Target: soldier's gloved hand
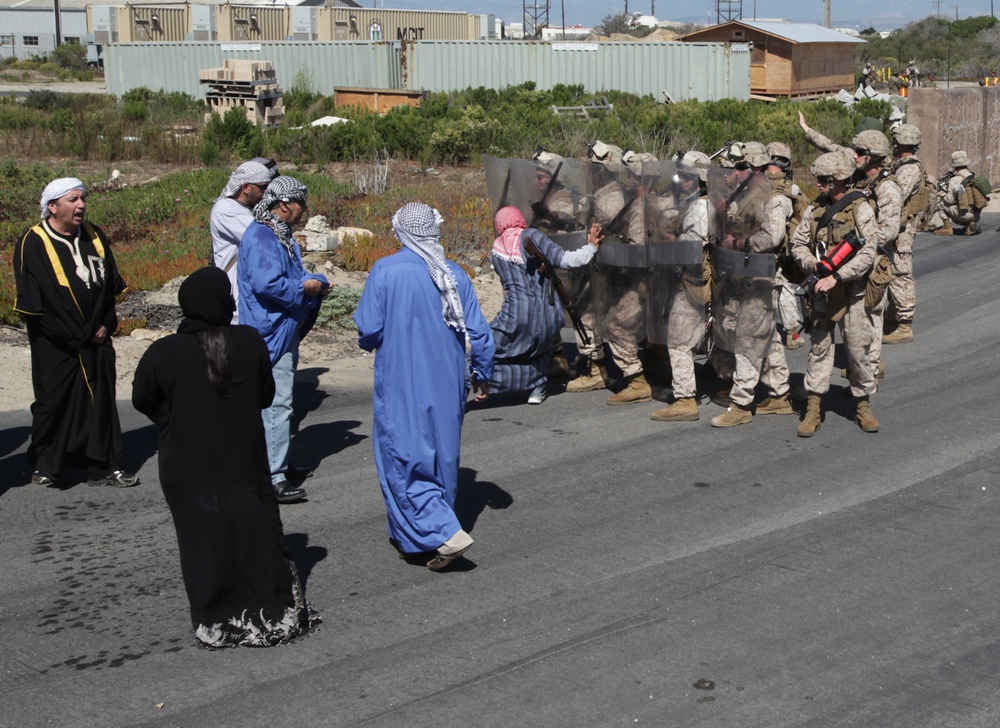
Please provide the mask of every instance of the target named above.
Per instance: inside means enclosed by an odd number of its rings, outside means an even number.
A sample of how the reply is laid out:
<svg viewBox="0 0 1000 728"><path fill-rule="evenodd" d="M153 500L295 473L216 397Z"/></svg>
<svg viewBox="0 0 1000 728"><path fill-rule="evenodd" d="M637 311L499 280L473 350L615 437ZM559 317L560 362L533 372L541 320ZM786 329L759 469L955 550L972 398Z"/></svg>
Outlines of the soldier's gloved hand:
<svg viewBox="0 0 1000 728"><path fill-rule="evenodd" d="M536 201L531 204L531 209L535 216L539 218L545 218L548 214L548 209L544 202L540 201Z"/></svg>

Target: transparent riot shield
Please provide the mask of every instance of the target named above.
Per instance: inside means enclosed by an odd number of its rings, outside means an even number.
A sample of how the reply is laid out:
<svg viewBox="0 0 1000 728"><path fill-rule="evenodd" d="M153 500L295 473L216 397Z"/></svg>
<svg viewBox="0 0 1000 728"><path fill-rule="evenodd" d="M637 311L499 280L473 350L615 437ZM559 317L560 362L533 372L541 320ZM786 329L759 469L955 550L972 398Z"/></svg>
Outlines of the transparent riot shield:
<svg viewBox="0 0 1000 728"><path fill-rule="evenodd" d="M591 210L586 165L577 160L551 157L543 161L501 159L483 155L491 208L494 213L501 207L511 205L520 210L529 226L537 228L563 249L571 251L586 245ZM590 268L584 267L569 270L559 269L556 273L568 291L573 304L585 322L585 327L592 329Z"/></svg>
<svg viewBox="0 0 1000 728"><path fill-rule="evenodd" d="M695 348L705 334L706 310L710 288L703 265L708 236L708 205L696 170L678 168L673 161L643 163L643 175L650 180L650 188L643 199L647 232L646 255L647 270L646 311L646 337L651 344Z"/></svg>
<svg viewBox="0 0 1000 728"><path fill-rule="evenodd" d="M713 333L715 346L725 351L742 355L754 361L763 360L774 330L773 285L775 270L775 256L772 250L770 223L767 216L771 195L770 185L765 176L748 169L712 168L709 177L709 194L715 225L710 250L713 280ZM754 253L754 248L769 252Z"/></svg>
<svg viewBox="0 0 1000 728"><path fill-rule="evenodd" d="M592 165L593 205L595 221L601 225L605 236L597 255L592 277L595 326L600 335L613 341L638 343L646 338L646 281L647 277L645 207L646 198L652 191L653 179L643 174L642 169L629 168L619 165Z"/></svg>
<svg viewBox="0 0 1000 728"><path fill-rule="evenodd" d="M502 159L484 156L488 192L493 212L506 205L517 207L524 215L529 226L540 230L558 244L558 234L585 231L590 217L590 201L584 164L577 160L551 157L545 161Z"/></svg>

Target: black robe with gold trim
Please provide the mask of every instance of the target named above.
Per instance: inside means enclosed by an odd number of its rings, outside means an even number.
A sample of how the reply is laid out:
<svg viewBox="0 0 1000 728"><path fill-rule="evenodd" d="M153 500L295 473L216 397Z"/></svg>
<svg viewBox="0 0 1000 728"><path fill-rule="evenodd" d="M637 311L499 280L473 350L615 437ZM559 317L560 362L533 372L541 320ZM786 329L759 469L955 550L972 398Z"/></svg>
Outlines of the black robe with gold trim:
<svg viewBox="0 0 1000 728"><path fill-rule="evenodd" d="M79 232L79 258L74 258L69 240L57 234L44 222L25 232L15 247L13 261L17 291L15 308L25 319L31 351L32 377L35 400L32 406L32 438L28 453L33 469L52 477L58 476L67 464L102 469L119 469L123 463L121 429L115 402L115 353L110 336L116 331L115 297L126 290L118 271L106 237L101 230L85 222ZM92 338L103 325L109 334L102 344L95 344Z"/></svg>

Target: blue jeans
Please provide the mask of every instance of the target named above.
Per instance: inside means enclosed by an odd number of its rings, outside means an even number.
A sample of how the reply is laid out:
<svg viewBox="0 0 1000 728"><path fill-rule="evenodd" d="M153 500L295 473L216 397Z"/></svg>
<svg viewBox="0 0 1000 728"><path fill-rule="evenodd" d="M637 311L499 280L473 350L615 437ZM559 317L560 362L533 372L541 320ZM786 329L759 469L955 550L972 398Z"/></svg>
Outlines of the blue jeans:
<svg viewBox="0 0 1000 728"><path fill-rule="evenodd" d="M285 472L287 468L290 437L290 423L293 410L293 396L294 378L297 365L299 340L296 335L289 350L271 367L275 385L275 395L271 406L263 410L262 413L272 484L286 480Z"/></svg>

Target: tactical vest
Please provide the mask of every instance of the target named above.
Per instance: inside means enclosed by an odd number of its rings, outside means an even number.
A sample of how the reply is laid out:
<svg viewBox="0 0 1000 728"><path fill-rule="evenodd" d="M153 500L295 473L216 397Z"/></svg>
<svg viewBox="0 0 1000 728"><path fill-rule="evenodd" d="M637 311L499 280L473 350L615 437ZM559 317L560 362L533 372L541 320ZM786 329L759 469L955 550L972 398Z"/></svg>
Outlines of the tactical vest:
<svg viewBox="0 0 1000 728"><path fill-rule="evenodd" d="M828 248L844 239L851 231L857 231L856 210L859 205L872 205L872 200L867 197L859 197L832 217L828 224L823 229L818 229L818 224L829 205L818 205L813 209L810 221L810 250L817 259L826 254Z"/></svg>
<svg viewBox="0 0 1000 728"><path fill-rule="evenodd" d="M782 173L780 176L768 177L771 183L772 197L782 195L788 198L792 203L792 214L786 221L786 226L784 242L790 239L792 234L802 219L809 205L809 201L804 194L794 192L792 181Z"/></svg>
<svg viewBox="0 0 1000 728"><path fill-rule="evenodd" d="M909 221L926 210L932 198L932 184L927 177L921 162L914 155L897 160L892 166L891 170L894 176L899 169L905 165L915 164L919 171L919 183L908 199L904 201L903 211L900 228L904 228Z"/></svg>

